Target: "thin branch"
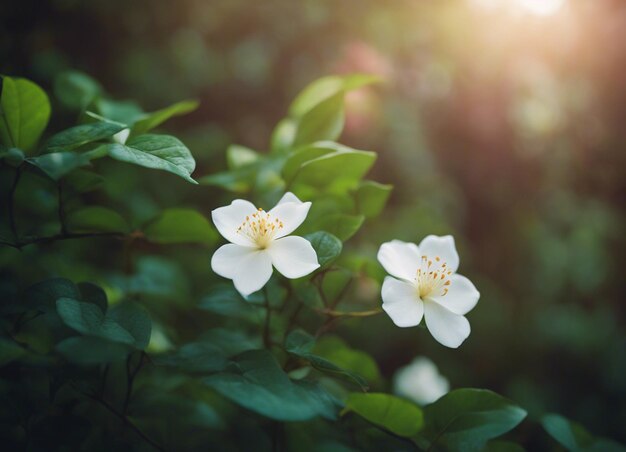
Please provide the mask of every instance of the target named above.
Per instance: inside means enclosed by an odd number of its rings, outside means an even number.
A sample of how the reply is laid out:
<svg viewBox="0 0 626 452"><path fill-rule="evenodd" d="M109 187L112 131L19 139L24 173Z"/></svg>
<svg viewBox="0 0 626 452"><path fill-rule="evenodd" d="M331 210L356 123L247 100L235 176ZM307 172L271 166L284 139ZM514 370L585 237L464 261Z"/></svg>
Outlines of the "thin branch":
<svg viewBox="0 0 626 452"><path fill-rule="evenodd" d="M62 180L59 180L57 184L58 204L58 218L60 225L60 235L66 235L67 231L65 220L65 212L63 194Z"/></svg>
<svg viewBox="0 0 626 452"><path fill-rule="evenodd" d="M16 223L15 217L14 206L14 198L16 189L19 181L21 177L21 167L17 167L15 177L9 193L8 203L10 226L14 240L17 243L19 240Z"/></svg>
<svg viewBox="0 0 626 452"><path fill-rule="evenodd" d="M57 234L45 237L32 237L20 242L14 243L0 241L0 245L5 245L20 249L26 246L34 244L45 244L57 241L86 238L105 237L112 237L122 239L127 236L124 234L113 232L98 232L94 233L73 233Z"/></svg>
<svg viewBox="0 0 626 452"><path fill-rule="evenodd" d="M271 344L270 330L271 312L270 304L269 300L269 296L266 286L263 290L265 301L266 313L264 326L263 333L263 341L265 348L270 348Z"/></svg>
<svg viewBox="0 0 626 452"><path fill-rule="evenodd" d="M340 311L329 309L315 309L315 311L328 316L336 318L341 317L367 317L377 315L383 312L382 309L376 309L365 311Z"/></svg>
<svg viewBox="0 0 626 452"><path fill-rule="evenodd" d="M129 419L126 416L119 412L111 405L103 399L83 391L79 389L74 385L72 383L72 387L79 393L99 403L100 404L117 417L126 425L129 427L139 436L158 451L165 452L165 449L149 437L144 433Z"/></svg>
<svg viewBox="0 0 626 452"><path fill-rule="evenodd" d="M294 311L291 315L288 321L287 327L285 329L285 339L294 325L301 311L303 304L301 301L297 306Z"/></svg>
<svg viewBox="0 0 626 452"><path fill-rule="evenodd" d="M132 357L131 353L128 358L126 363L127 377L127 385L125 397L123 405L122 415L126 415L127 413L130 400L132 394L133 386L135 378L143 365L145 352L141 351L140 360L135 369L131 373L130 366Z"/></svg>

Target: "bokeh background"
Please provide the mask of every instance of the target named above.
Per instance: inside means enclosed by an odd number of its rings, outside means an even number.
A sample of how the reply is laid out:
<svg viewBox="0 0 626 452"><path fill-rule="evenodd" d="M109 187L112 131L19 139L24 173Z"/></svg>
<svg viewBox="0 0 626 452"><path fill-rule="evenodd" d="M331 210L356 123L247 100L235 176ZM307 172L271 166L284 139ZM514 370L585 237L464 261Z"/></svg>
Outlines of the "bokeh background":
<svg viewBox="0 0 626 452"><path fill-rule="evenodd" d="M379 157L370 178L396 186L384 216L367 224L348 244L374 254L380 242L394 238L418 242L425 234L454 234L461 257L460 272L471 278L483 294L477 308L469 315L473 333L459 350L446 350L422 330L396 328L386 316L345 322L339 332L375 357L386 377L417 355L430 356L454 387L486 387L514 399L532 415L555 411L584 424L593 433L626 442L626 308L624 276L626 243L624 228L626 113L626 3L622 0L350 0L338 1L154 0L25 0L0 2L0 73L28 77L51 91L55 75L66 69L79 69L98 79L112 97L135 99L150 111L185 98L200 99L201 107L189 116L175 119L169 127L189 146L198 162L197 176L225 169L225 147L234 142L264 152L276 121L283 117L292 97L309 82L325 74L361 72L379 74L385 83L349 94L346 129L340 141L355 148L378 151ZM147 217L156 207L195 203L206 214L232 196L208 186L192 193L179 182L148 174L146 190L134 192L121 167L115 167L116 184L107 185L107 192L128 210ZM56 273L79 280L102 268L114 268L119 262L113 250L102 247L90 253L89 263L72 269L64 257L85 244L52 245L45 253L3 251L0 266L27 265L20 277L33 282ZM209 271L207 255L183 248L176 253L182 269L167 274L179 290L194 292ZM76 117L56 106L51 130L72 124ZM187 329L188 318L179 320L180 329Z"/></svg>

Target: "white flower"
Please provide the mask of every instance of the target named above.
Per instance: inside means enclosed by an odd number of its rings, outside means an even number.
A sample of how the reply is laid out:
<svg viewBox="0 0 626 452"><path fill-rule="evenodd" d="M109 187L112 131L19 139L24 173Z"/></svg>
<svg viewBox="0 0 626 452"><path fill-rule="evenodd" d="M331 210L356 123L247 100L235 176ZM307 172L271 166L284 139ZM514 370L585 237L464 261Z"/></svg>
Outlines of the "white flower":
<svg viewBox="0 0 626 452"><path fill-rule="evenodd" d="M379 248L378 259L387 272L395 277L386 276L382 288L383 308L398 327L418 326L424 316L427 328L436 340L445 346L456 349L470 335L470 325L464 315L474 308L480 295L472 283L465 277L455 273L459 264L459 259L452 236L441 237L430 235L423 239L419 246L396 240L385 243Z"/></svg>
<svg viewBox="0 0 626 452"><path fill-rule="evenodd" d="M129 128L125 128L120 131L112 136L113 141L120 144L125 144L130 134L130 130Z"/></svg>
<svg viewBox="0 0 626 452"><path fill-rule="evenodd" d="M231 242L219 248L214 254L211 261L212 270L219 275L232 280L236 289L244 296L259 290L267 283L271 276L273 266L284 276L291 279L305 276L319 267L316 253L309 241L301 237L289 236L305 219L311 206L310 202L303 203L294 194L287 192L275 207L268 212L256 207L246 200L235 200L228 206L218 208L212 211L213 222L221 235Z"/></svg>
<svg viewBox="0 0 626 452"><path fill-rule="evenodd" d="M425 357L416 357L410 364L399 369L395 374L393 378L393 392L397 395L411 400L421 405L425 405L434 402L447 393L450 387L448 380L440 374L435 364L429 359Z"/></svg>

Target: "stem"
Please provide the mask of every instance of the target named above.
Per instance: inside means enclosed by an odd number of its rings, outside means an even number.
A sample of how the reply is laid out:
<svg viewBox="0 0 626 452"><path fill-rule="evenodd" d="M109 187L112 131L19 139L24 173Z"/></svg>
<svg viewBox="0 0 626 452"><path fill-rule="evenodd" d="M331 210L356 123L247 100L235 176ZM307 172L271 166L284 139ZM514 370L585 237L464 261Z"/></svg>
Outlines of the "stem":
<svg viewBox="0 0 626 452"><path fill-rule="evenodd" d="M108 375L110 367L110 364L105 364L103 372L102 381L100 389L100 397L103 398L105 393L106 387L106 382Z"/></svg>
<svg viewBox="0 0 626 452"><path fill-rule="evenodd" d="M166 450L157 443L140 430L133 422L124 415L116 410L116 409L103 399L88 393L80 390L73 385L72 385L76 391L85 396L99 403L100 404L117 417L126 425L129 427L139 436L146 442L159 451L164 452Z"/></svg>
<svg viewBox="0 0 626 452"><path fill-rule="evenodd" d="M58 217L60 225L60 235L66 235L67 231L65 220L65 210L64 206L63 191L62 182L63 181L59 180L57 185L58 203Z"/></svg>
<svg viewBox="0 0 626 452"><path fill-rule="evenodd" d="M123 405L122 414L125 416L127 413L130 400L132 393L134 380L141 368L143 364L144 358L144 352L142 351L140 356L140 360L135 369L131 373L130 366L132 358L132 354L130 354L126 362L127 378L127 385L125 397Z"/></svg>
<svg viewBox="0 0 626 452"><path fill-rule="evenodd" d="M21 242L13 243L2 241L0 241L0 245L5 245L20 249L25 246L33 244L43 244L58 241L84 238L107 237L123 238L127 235L113 232L97 232L95 233L72 233L58 234L46 237L34 237Z"/></svg>
<svg viewBox="0 0 626 452"><path fill-rule="evenodd" d="M324 314L328 316L336 318L341 317L367 317L377 315L383 312L382 309L376 309L365 311L338 311L330 309L326 309L320 310L321 309L316 309L317 312Z"/></svg>
<svg viewBox="0 0 626 452"><path fill-rule="evenodd" d="M263 341L265 348L270 348L271 344L270 332L270 328L271 312L268 293L267 288L263 289L265 300L266 313L263 334Z"/></svg>
<svg viewBox="0 0 626 452"><path fill-rule="evenodd" d="M292 314L289 319L288 322L287 326L285 330L285 339L293 326L294 326L295 323L299 314L300 314L303 304L301 301L297 306Z"/></svg>
<svg viewBox="0 0 626 452"><path fill-rule="evenodd" d="M9 193L8 203L10 226L15 243L19 243L19 240L15 218L14 205L14 197L17 186L19 181L21 177L21 167L17 167L15 177Z"/></svg>

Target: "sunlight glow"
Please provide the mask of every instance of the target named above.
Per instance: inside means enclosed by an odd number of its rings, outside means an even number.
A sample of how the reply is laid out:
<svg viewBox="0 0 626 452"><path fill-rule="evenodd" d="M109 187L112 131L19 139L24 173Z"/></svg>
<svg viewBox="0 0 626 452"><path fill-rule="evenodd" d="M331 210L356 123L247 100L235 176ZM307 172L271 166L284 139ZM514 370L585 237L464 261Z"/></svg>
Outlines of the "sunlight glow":
<svg viewBox="0 0 626 452"><path fill-rule="evenodd" d="M517 0L521 7L530 12L537 15L546 16L556 13L563 5L565 2L565 0Z"/></svg>
<svg viewBox="0 0 626 452"><path fill-rule="evenodd" d="M488 10L500 10L507 9L512 12L516 11L520 12L533 14L539 16L549 16L558 12L561 8L565 4L566 0L472 0L472 3Z"/></svg>

